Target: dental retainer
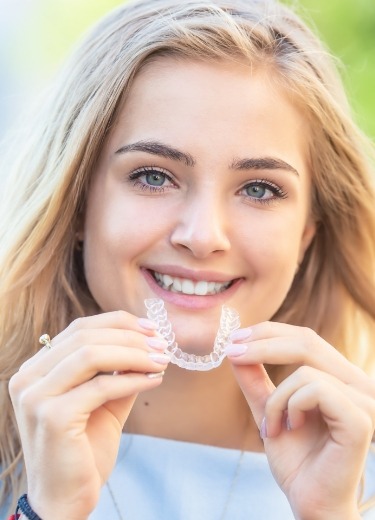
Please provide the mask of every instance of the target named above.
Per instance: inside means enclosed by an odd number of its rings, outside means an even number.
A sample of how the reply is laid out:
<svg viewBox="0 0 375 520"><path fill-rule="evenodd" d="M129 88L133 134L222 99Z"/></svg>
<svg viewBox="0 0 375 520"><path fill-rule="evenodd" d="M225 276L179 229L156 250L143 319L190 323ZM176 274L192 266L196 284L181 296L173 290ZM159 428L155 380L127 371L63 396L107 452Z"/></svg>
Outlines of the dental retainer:
<svg viewBox="0 0 375 520"><path fill-rule="evenodd" d="M217 367L221 364L225 356L224 348L229 338L229 334L240 327L240 319L236 310L227 306L223 305L220 320L219 328L215 339L213 351L210 354L202 356L186 353L181 350L175 340L175 335L172 330L172 326L168 318L163 299L153 298L144 300L147 311L147 317L158 324L158 333L167 341L168 345L166 352L170 354L171 362L182 368L189 370L202 371L207 371Z"/></svg>

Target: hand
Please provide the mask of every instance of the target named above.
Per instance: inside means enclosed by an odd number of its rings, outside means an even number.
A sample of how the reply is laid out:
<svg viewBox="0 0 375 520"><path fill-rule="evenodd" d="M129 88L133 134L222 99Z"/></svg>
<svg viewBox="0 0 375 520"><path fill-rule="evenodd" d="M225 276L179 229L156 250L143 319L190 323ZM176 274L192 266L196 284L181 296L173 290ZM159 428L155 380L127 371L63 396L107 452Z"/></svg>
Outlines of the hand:
<svg viewBox="0 0 375 520"><path fill-rule="evenodd" d="M296 517L302 520L360 519L357 502L359 484L374 431L375 417L375 383L361 370L352 364L330 345L308 328L268 322L253 326L249 337L228 346L227 352L236 376L264 438L264 446L274 477L287 496ZM262 364L298 366L276 389ZM243 329L242 336L250 329Z"/></svg>
<svg viewBox="0 0 375 520"><path fill-rule="evenodd" d="M167 346L164 340L157 340L159 353L148 345L155 332L142 326L142 321L125 312L119 311L76 320L52 341L53 348L49 351L45 347L23 365L10 381L10 392L19 428L24 453L28 482L28 496L33 509L43 518L78 520L86 519L97 503L101 487L108 477L115 463L122 430L138 392L154 388L161 383L162 377L149 377L150 373L157 375L166 368L168 357L161 353Z"/></svg>

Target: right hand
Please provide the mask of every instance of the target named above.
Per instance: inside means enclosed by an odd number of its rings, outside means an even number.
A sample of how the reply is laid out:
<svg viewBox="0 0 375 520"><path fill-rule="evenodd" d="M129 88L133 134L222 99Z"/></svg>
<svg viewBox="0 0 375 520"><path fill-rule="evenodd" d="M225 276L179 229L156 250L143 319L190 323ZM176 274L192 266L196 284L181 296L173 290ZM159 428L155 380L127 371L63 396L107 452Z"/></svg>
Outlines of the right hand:
<svg viewBox="0 0 375 520"><path fill-rule="evenodd" d="M146 338L156 336L155 331L143 328L136 317L123 311L119 311L78 319L52 340L52 350L44 348L22 365L19 371L11 379L9 387L19 429L23 449L28 481L28 495L31 506L40 517L57 519L86 520L98 501L101 488L108 478L115 464L122 430L138 393L159 386L163 377L150 378L147 374L162 372L169 361L157 362L148 355L152 352L160 357L163 346L158 351L148 346Z"/></svg>

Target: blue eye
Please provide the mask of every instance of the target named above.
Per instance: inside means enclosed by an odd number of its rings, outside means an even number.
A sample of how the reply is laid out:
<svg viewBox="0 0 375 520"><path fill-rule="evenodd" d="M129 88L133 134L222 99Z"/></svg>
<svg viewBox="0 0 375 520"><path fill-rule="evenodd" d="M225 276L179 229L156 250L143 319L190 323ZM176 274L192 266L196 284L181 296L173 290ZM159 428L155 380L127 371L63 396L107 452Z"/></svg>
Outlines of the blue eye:
<svg viewBox="0 0 375 520"><path fill-rule="evenodd" d="M265 196L268 190L263 186L257 185L250 185L245 188L246 194L252 197L261 199Z"/></svg>
<svg viewBox="0 0 375 520"><path fill-rule="evenodd" d="M277 185L266 180L256 180L244 186L241 191L246 197L258 202L270 202L275 199L287 198L287 194L283 191L282 187L277 186Z"/></svg>
<svg viewBox="0 0 375 520"><path fill-rule="evenodd" d="M152 192L163 192L165 188L176 187L170 175L162 170L156 167L143 167L130 173L129 178L133 182L134 186L143 191L148 190Z"/></svg>
<svg viewBox="0 0 375 520"><path fill-rule="evenodd" d="M152 172L145 174L144 173L144 178L147 184L151 186L160 187L164 184L166 179L165 174L161 173L157 171L152 171Z"/></svg>

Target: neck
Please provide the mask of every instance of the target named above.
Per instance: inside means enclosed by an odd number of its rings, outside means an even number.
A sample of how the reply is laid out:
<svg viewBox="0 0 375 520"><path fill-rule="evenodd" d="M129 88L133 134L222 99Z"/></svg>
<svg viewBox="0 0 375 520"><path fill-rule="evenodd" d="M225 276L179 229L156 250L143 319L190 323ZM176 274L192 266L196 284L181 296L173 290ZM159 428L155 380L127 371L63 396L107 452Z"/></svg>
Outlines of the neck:
<svg viewBox="0 0 375 520"><path fill-rule="evenodd" d="M234 377L229 363L225 359L221 366L213 370L205 372L190 371L182 369L174 365L169 366L160 386L152 391L141 393L137 399L127 423L126 432L135 433L189 442L253 451L263 451L263 445L259 437L259 433L242 393Z"/></svg>

